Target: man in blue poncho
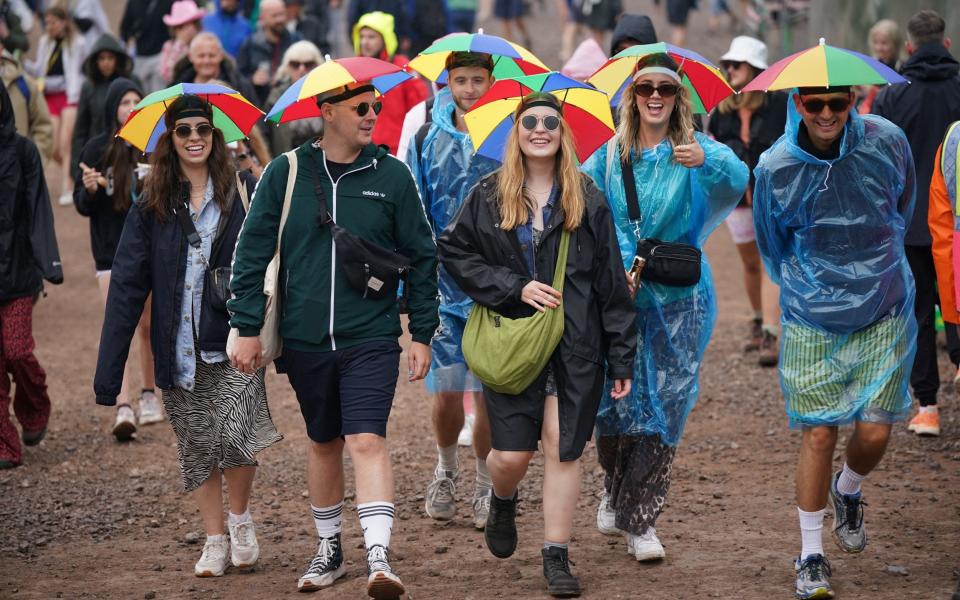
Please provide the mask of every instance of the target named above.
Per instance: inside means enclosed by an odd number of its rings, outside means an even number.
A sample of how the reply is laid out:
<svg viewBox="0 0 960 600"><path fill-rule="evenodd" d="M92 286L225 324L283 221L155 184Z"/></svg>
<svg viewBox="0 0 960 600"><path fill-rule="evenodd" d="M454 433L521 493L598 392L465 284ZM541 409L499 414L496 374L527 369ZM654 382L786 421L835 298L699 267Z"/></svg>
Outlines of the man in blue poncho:
<svg viewBox="0 0 960 600"><path fill-rule="evenodd" d="M432 416L439 457L432 481L425 496L425 510L432 519L448 520L456 516L455 485L459 475L457 452L458 435L464 424L463 398L465 391L474 393L476 416L473 433L474 448L476 453L476 488L473 500L474 524L477 529L484 529L488 512L492 486L485 459L490 450L490 432L481 394L481 384L468 370L461 348L461 339L473 303L441 266L440 275L440 326L432 341L433 355L430 371L426 380L428 391L435 394ZM437 94L432 111L432 122L424 125L409 146L407 160L419 189L427 216L436 237L440 234L457 213L473 185L500 165L496 161L476 155L463 116L493 83L493 59L488 53L452 52L447 60L448 87Z"/></svg>
<svg viewBox="0 0 960 600"><path fill-rule="evenodd" d="M833 598L821 535L828 495L833 504L835 540L844 552L861 553L866 544L860 488L862 480L882 459L893 423L906 417L910 408L908 381L916 344L915 285L902 245L915 199L913 158L904 132L883 118L850 111L853 96L848 87L801 88L792 94L785 135L763 154L755 171L754 215L758 245L771 278L780 286L783 334L780 373L790 426L803 428L796 489L803 548L796 562L796 598ZM842 471L831 476L831 464L840 424L855 423Z"/></svg>

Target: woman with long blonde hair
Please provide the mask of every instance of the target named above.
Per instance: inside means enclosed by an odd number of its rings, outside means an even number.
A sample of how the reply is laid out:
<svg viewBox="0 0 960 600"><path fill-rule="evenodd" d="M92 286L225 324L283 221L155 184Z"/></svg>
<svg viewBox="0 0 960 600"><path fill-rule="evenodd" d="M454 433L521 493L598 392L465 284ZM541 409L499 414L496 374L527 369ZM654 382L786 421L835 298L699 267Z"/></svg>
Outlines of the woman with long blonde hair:
<svg viewBox="0 0 960 600"><path fill-rule="evenodd" d="M661 559L666 555L654 528L669 486L672 462L687 418L699 395L699 368L716 316L716 300L708 262L698 255L707 237L741 199L748 181L748 169L729 148L693 130L690 94L683 84L683 71L668 55L659 54L639 60L619 107L620 121L614 141L598 150L583 166L606 196L616 223L620 247L633 286L638 349L631 392L621 401L604 395L597 418L597 450L605 473L605 493L598 510L597 527L605 534L626 536L628 552L641 561ZM653 276L667 266L691 274L683 279ZM607 389L617 389L617 381L609 381Z"/></svg>
<svg viewBox="0 0 960 600"><path fill-rule="evenodd" d="M493 449L486 458L494 488L484 535L489 551L501 559L512 555L517 545L516 516L517 488L540 441L545 460L543 491L544 539L542 557L548 592L557 596L580 595L580 583L570 572L568 554L574 512L580 489L580 457L592 430L604 383L604 363L614 382L612 395L618 399L629 393L636 345L632 310L610 210L596 186L578 170L572 135L562 115L562 105L553 95L538 93L525 97L514 114L515 122L506 144L502 168L481 180L472 190L454 220L438 239L440 259L459 287L477 303L512 319L528 317L536 311L564 310L564 333L548 364L529 387L517 395L501 394L484 385L483 391L489 417ZM565 231L568 251L562 294L554 287L553 276Z"/></svg>

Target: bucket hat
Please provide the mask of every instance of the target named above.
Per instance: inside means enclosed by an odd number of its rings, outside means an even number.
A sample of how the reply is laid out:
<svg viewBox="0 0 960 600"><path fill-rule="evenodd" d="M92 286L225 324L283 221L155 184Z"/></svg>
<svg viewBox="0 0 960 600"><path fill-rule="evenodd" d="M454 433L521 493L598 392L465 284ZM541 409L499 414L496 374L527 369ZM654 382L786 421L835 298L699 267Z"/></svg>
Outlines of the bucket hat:
<svg viewBox="0 0 960 600"><path fill-rule="evenodd" d="M728 61L741 62L745 62L753 66L758 69L763 70L768 68L767 60L768 52L766 45L760 40L747 36L737 36L732 40L728 52L721 57L721 62Z"/></svg>

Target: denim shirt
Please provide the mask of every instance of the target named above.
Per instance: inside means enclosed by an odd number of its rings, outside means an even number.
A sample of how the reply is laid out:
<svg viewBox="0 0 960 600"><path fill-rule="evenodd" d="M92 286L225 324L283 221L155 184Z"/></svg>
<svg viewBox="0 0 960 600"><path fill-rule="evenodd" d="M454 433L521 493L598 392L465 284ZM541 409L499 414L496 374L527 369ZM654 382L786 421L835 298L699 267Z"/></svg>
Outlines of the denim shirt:
<svg viewBox="0 0 960 600"><path fill-rule="evenodd" d="M199 324L205 272L204 262L200 255L202 249L203 257L210 257L221 214L219 207L213 200L213 187L212 180L208 179L200 209L196 212L190 204L190 214L201 240L200 250L189 246L187 257L181 309L181 316L176 341L176 362L174 384L186 390L193 390L196 370L196 328ZM223 362L229 359L224 352L211 352L203 351L200 358L207 363Z"/></svg>
<svg viewBox="0 0 960 600"><path fill-rule="evenodd" d="M535 257L536 253L536 245L534 239L534 231L533 226L534 220L534 216L532 210L527 222L524 226L517 227L515 231L518 239L525 263L531 276L536 277ZM544 227L549 221L553 208L558 196L558 187L554 184L547 201L542 210L542 216Z"/></svg>

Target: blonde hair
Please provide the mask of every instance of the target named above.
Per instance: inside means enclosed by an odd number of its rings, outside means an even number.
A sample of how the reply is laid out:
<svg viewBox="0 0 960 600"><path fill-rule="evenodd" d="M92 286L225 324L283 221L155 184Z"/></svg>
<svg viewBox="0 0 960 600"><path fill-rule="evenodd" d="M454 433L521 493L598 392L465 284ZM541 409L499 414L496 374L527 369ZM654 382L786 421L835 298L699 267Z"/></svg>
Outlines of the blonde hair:
<svg viewBox="0 0 960 600"><path fill-rule="evenodd" d="M738 110L744 108L751 112L754 112L764 105L766 93L760 91L735 93L728 96L716 107L720 114L728 114ZM751 80L760 74L761 70L746 62L752 73ZM729 83L729 73L726 73L726 78Z"/></svg>
<svg viewBox="0 0 960 600"><path fill-rule="evenodd" d="M275 82L281 81L284 77L293 78L289 68L290 61L295 60L302 62L314 61L318 66L324 62L321 52L315 44L306 40L301 40L290 45L283 55L281 63L274 78Z"/></svg>
<svg viewBox="0 0 960 600"><path fill-rule="evenodd" d="M623 92L619 112L619 122L615 136L620 149L622 161L629 161L631 149L638 154L642 151L640 139L640 131L642 124L637 106L636 95L633 90L633 82ZM688 143L688 131L693 128L693 113L689 90L684 84L679 84L678 92L675 97L674 107L669 120L667 136L673 147ZM683 72L670 56L653 54L639 60L633 71L634 73L648 66L660 66L669 68L677 72L682 82Z"/></svg>
<svg viewBox="0 0 960 600"><path fill-rule="evenodd" d="M520 148L519 138L520 116L533 101L549 98L556 104L559 112L559 102L551 94L533 93L523 99L514 114L514 124L509 133L505 146L503 164L499 171L497 182L498 202L502 229L509 231L527 223L531 212L536 206L534 199L527 193L524 183L526 178L525 161ZM560 146L555 159L555 176L559 184L560 194L560 205L564 212L563 228L570 232L580 226L585 208L583 189L583 176L579 171L573 137L561 113L560 118Z"/></svg>
<svg viewBox="0 0 960 600"><path fill-rule="evenodd" d="M895 57L899 55L902 42L902 38L899 27L896 21L889 19L882 19L873 25L870 29L868 34L867 45L870 49L874 35L879 34L889 39L894 47Z"/></svg>

